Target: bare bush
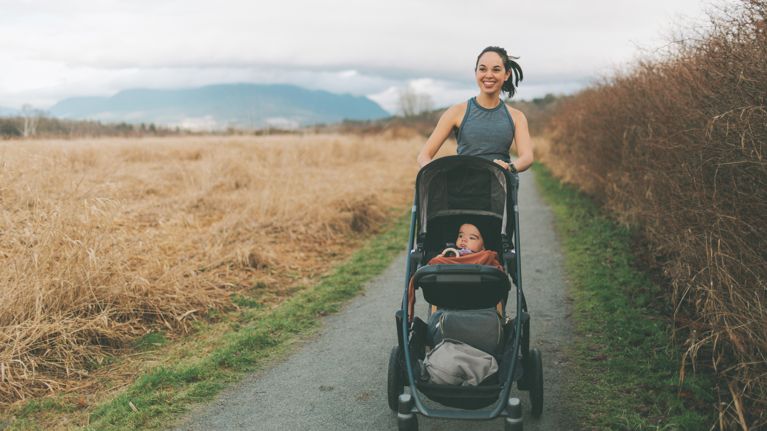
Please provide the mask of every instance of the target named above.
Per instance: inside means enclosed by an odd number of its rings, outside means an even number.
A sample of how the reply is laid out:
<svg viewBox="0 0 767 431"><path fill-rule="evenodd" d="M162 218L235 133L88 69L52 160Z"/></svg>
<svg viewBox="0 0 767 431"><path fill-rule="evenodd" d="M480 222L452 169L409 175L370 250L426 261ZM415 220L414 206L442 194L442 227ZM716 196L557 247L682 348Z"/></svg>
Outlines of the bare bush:
<svg viewBox="0 0 767 431"><path fill-rule="evenodd" d="M400 111L404 117L415 117L433 110L433 101L430 95L423 93L419 93L409 86L407 88L400 90L398 102Z"/></svg>
<svg viewBox="0 0 767 431"><path fill-rule="evenodd" d="M35 135L37 130L37 126L41 117L43 116L43 112L34 108L28 104L23 105L21 112L23 119L23 128L22 135L25 137L29 137Z"/></svg>
<svg viewBox="0 0 767 431"><path fill-rule="evenodd" d="M767 427L767 206L767 26L767 0L744 0L736 7L711 14L712 29L704 35L675 42L667 59L642 61L631 71L614 77L563 102L552 124L552 140L546 160L557 174L600 199L626 223L641 227L673 286L669 296L674 305L677 328L686 336L682 380L690 365L712 367L721 378L719 385L720 428L762 429Z"/></svg>

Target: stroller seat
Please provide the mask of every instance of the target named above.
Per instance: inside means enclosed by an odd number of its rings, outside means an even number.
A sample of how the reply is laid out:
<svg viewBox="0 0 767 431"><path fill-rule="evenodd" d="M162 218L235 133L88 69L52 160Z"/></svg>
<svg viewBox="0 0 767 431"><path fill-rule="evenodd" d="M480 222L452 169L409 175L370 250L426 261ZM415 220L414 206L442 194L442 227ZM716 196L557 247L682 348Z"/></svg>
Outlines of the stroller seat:
<svg viewBox="0 0 767 431"><path fill-rule="evenodd" d="M418 269L414 275L414 284L417 288L421 288L424 298L427 302L440 308L455 309L475 309L495 307L499 302L504 301L511 287L511 283L507 273L492 266L471 264L438 264L424 266Z"/></svg>

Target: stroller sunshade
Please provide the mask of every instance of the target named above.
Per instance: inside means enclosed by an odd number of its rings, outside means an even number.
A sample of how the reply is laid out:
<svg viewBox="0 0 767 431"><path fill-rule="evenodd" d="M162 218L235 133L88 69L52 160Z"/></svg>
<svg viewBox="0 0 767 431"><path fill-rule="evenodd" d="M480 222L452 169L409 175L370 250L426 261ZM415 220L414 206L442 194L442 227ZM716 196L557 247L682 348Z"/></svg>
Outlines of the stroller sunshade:
<svg viewBox="0 0 767 431"><path fill-rule="evenodd" d="M418 204L419 233L426 233L428 223L435 218L454 215L469 215L491 217L500 221L501 232L507 232L508 202L509 179L498 165L480 158L463 156L451 156L434 160L420 171L416 181Z"/></svg>

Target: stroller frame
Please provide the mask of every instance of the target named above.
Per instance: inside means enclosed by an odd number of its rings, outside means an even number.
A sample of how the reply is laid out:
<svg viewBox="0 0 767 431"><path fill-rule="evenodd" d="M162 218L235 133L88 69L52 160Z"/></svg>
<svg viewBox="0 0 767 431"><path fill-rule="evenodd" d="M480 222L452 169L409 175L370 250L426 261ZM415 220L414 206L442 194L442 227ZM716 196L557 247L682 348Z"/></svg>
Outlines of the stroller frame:
<svg viewBox="0 0 767 431"><path fill-rule="evenodd" d="M470 420L490 420L502 416L506 417L506 430L522 430L521 401L517 398L510 398L511 387L515 379L519 382L530 378L524 374L533 370L523 369L520 359L526 364L531 356L529 345L529 316L522 286L520 237L518 202L519 176L488 160L469 156L448 156L433 161L418 173L409 231L405 286L400 310L395 314L397 327L399 351L405 379L403 384L410 386L411 390L400 394L397 401L398 423L399 430L417 430L416 414L434 418ZM410 323L415 321L415 316L409 316L408 290L410 280L425 261L424 246L425 234L416 227L426 223L427 217L422 214L423 208L419 205L422 178L425 172L463 163L488 170L498 178L502 175L507 186L501 233L502 264L510 285L514 284L516 309L513 321L513 343L511 350L510 362L502 365L509 368L505 380L500 382L500 392L491 409L471 407L466 410L434 408L424 405L413 367L414 355L411 346L413 328ZM444 388L454 399L464 393L477 392L477 387L468 388L460 386ZM510 214L513 218L513 238L509 238L507 222ZM541 376L540 352L533 348L538 371ZM540 377L540 398L538 416L542 403L542 377ZM518 377L518 369L522 369L522 378ZM453 211L457 215L462 215L461 211ZM504 313L507 303L503 299ZM396 358L393 350L391 358ZM390 362L390 381L392 366Z"/></svg>

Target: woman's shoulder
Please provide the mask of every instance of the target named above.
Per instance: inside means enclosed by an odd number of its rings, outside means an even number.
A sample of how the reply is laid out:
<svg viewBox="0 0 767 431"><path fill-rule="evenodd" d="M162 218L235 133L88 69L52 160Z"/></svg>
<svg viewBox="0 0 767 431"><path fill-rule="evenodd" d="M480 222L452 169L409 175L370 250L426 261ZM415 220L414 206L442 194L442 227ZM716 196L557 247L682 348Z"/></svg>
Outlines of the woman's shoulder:
<svg viewBox="0 0 767 431"><path fill-rule="evenodd" d="M515 108L508 103L504 102L508 111L515 123L519 122L520 121L526 121L526 118L524 114L521 110Z"/></svg>
<svg viewBox="0 0 767 431"><path fill-rule="evenodd" d="M513 115L524 115L521 110L518 109L514 107L508 102L504 102L509 113Z"/></svg>
<svg viewBox="0 0 767 431"><path fill-rule="evenodd" d="M451 112L451 114L459 114L463 115L465 112L468 106L468 101L464 101L455 104L449 107L446 112Z"/></svg>
<svg viewBox="0 0 767 431"><path fill-rule="evenodd" d="M453 105L447 108L447 109L442 115L443 118L448 119L450 123L458 127L463 119L468 105L468 101L464 101Z"/></svg>

